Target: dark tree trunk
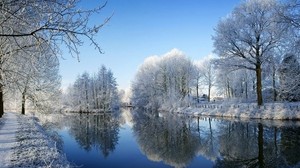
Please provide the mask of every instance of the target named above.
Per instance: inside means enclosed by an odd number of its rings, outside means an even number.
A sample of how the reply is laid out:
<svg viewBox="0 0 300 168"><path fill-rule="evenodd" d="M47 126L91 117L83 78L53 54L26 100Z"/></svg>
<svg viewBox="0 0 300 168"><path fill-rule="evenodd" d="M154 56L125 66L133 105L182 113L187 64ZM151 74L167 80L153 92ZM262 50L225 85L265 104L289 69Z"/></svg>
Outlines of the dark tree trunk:
<svg viewBox="0 0 300 168"><path fill-rule="evenodd" d="M198 128L197 129L200 134L200 128L199 121L199 117L197 117L197 124Z"/></svg>
<svg viewBox="0 0 300 168"><path fill-rule="evenodd" d="M0 85L0 119L2 117L4 113L4 109L3 96L3 87L4 86Z"/></svg>
<svg viewBox="0 0 300 168"><path fill-rule="evenodd" d="M227 79L226 83L227 81L227 90L226 88L227 92L227 97L230 98L231 98L231 94L230 87L228 79Z"/></svg>
<svg viewBox="0 0 300 168"><path fill-rule="evenodd" d="M263 104L262 93L262 74L261 65L259 62L256 66L256 80L257 80L256 84L257 100L257 105L260 106Z"/></svg>
<svg viewBox="0 0 300 168"><path fill-rule="evenodd" d="M197 78L196 91L197 101L199 104L199 79Z"/></svg>
<svg viewBox="0 0 300 168"><path fill-rule="evenodd" d="M22 109L21 114L25 115L25 103L26 99L25 98L25 94L22 94Z"/></svg>
<svg viewBox="0 0 300 168"><path fill-rule="evenodd" d="M263 126L260 122L258 125L258 160L259 168L263 168L265 167L264 164L265 166L264 161L264 146L263 142L264 144L263 133Z"/></svg>
<svg viewBox="0 0 300 168"><path fill-rule="evenodd" d="M273 65L272 80L273 94L273 100L276 101L277 99L276 85L275 76L276 74L275 73L276 69L275 71L275 66Z"/></svg>
<svg viewBox="0 0 300 168"><path fill-rule="evenodd" d="M248 82L246 80L245 85L245 92L246 100L248 100ZM248 80L248 79L247 78L247 80Z"/></svg>
<svg viewBox="0 0 300 168"><path fill-rule="evenodd" d="M208 91L208 102L210 102L211 90L211 84L209 84Z"/></svg>

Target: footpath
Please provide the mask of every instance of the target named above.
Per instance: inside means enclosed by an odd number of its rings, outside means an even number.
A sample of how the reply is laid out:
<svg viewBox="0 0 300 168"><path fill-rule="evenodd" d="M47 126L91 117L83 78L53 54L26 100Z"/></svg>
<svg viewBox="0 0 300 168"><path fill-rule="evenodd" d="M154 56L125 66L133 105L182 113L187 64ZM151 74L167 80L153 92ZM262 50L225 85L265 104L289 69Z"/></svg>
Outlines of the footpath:
<svg viewBox="0 0 300 168"><path fill-rule="evenodd" d="M12 112L5 112L5 113L1 119L0 120L0 167L3 168L8 167L10 166L11 158L13 152L13 148L16 147L17 144L16 133L20 125L17 119L17 117L16 113Z"/></svg>

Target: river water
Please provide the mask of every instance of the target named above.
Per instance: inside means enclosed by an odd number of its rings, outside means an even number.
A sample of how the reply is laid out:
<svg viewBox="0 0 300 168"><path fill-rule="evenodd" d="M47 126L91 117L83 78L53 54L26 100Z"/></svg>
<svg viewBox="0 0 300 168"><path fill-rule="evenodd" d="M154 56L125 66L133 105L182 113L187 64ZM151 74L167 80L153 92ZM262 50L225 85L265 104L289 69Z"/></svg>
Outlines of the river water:
<svg viewBox="0 0 300 168"><path fill-rule="evenodd" d="M300 122L292 121L279 121L245 120L196 117L179 116L174 114L140 111L133 111L129 109L123 109L119 115L107 114L103 115L89 114L67 114L62 117L56 129L63 141L62 149L66 154L67 159L77 166L84 167L107 167L111 168L116 167L128 167L132 168L139 167L198 167L268 167L300 167Z"/></svg>

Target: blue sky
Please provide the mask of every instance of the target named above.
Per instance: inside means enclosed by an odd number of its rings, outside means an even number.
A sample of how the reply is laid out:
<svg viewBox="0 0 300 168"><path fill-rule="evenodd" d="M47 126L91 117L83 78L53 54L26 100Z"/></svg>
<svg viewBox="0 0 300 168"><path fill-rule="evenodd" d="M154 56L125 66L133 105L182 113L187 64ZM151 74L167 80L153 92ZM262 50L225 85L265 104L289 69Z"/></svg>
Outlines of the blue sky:
<svg viewBox="0 0 300 168"><path fill-rule="evenodd" d="M105 54L99 54L97 50L87 42L80 48L80 62L70 56L66 53L62 53L65 60L61 60L60 71L62 78L62 87L64 88L74 81L79 74L85 71L92 73L97 71L102 64L111 69L118 82L119 88L124 89L130 86L139 65L143 63L144 59L150 56L157 55L162 55L175 48L182 51L193 60L198 60L212 53L213 49L213 42L210 37L214 34L214 29L217 25L219 20L231 12L233 8L241 2L240 0L108 0L107 5L99 15L94 16L91 20L92 23L102 23L105 18L113 14L113 16L109 23L103 27L97 36L97 40ZM92 7L104 1L85 1L85 7Z"/></svg>

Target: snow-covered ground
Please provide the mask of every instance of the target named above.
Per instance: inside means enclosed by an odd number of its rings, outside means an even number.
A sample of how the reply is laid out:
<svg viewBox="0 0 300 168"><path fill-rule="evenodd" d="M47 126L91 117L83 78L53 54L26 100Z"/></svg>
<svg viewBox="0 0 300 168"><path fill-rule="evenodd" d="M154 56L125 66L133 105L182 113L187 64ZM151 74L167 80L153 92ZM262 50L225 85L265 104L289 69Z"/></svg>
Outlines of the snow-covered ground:
<svg viewBox="0 0 300 168"><path fill-rule="evenodd" d="M285 120L300 120L300 103L266 103L259 107L254 103L225 103L219 104L215 103L209 103L207 104L200 104L196 107L192 107L180 108L172 109L173 112L182 114L186 114L194 116L211 116L224 117L237 118L260 119Z"/></svg>
<svg viewBox="0 0 300 168"><path fill-rule="evenodd" d="M16 133L19 127L19 123L17 121L17 116L13 113L12 113L8 112L10 113L5 113L1 119L0 120L0 166L1 168L5 167L9 167L11 166L10 161L12 157L13 150L12 149L13 147L14 149L17 144Z"/></svg>
<svg viewBox="0 0 300 168"><path fill-rule="evenodd" d="M37 120L33 117L21 115L11 112L6 112L3 118L0 119L0 123L3 125L0 124L0 167L71 167L64 154L60 153L56 145L56 141L38 124Z"/></svg>

